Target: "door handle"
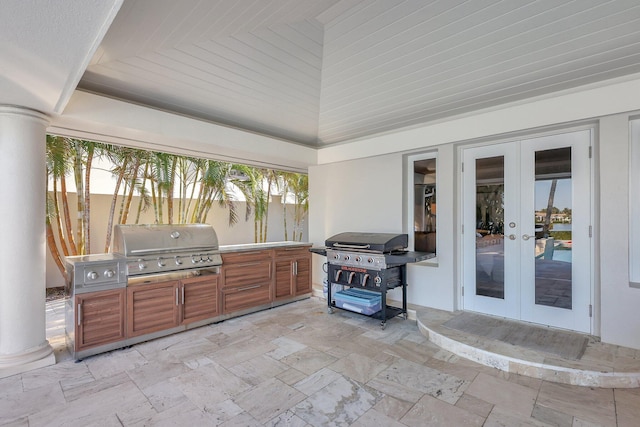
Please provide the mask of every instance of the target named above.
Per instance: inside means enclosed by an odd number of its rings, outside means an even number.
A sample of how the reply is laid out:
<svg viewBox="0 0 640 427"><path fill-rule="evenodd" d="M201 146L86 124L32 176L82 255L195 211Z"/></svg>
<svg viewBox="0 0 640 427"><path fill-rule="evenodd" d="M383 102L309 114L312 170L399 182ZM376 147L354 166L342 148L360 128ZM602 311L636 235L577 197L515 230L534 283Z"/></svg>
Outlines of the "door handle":
<svg viewBox="0 0 640 427"><path fill-rule="evenodd" d="M522 237L522 239L526 241L535 236L530 236L526 234L525 233Z"/></svg>

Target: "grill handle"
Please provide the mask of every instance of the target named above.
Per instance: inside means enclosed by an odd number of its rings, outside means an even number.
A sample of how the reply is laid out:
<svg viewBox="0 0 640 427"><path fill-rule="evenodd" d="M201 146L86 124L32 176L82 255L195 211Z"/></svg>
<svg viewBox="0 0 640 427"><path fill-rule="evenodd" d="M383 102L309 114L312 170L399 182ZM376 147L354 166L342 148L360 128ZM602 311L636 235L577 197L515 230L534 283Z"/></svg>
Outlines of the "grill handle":
<svg viewBox="0 0 640 427"><path fill-rule="evenodd" d="M372 246L370 244L362 245L345 244L337 243L333 243L333 247L347 248L354 249L368 249Z"/></svg>

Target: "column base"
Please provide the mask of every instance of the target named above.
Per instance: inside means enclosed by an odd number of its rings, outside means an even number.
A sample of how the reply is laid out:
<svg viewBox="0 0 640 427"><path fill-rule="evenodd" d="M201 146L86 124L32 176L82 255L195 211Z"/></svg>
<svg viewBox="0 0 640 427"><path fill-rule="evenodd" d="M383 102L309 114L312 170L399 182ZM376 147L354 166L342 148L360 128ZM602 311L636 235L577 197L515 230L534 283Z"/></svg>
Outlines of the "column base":
<svg viewBox="0 0 640 427"><path fill-rule="evenodd" d="M43 344L20 353L8 355L0 355L0 378L3 378L43 367L56 364L55 353L47 340Z"/></svg>

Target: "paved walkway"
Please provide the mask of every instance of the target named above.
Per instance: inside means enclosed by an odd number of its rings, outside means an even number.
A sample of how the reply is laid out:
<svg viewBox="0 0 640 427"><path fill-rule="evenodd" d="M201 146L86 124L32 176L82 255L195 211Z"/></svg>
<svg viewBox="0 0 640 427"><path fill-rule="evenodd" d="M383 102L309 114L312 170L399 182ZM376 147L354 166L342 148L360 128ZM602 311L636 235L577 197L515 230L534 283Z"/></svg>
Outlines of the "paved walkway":
<svg viewBox="0 0 640 427"><path fill-rule="evenodd" d="M378 321L339 310L333 315L327 314L324 299L311 299L234 319L89 358L76 364L53 335L60 332L62 308L49 303L49 332L59 360L56 365L0 380L0 425L23 426L87 425L122 426L178 425L183 426L259 426L263 425L304 426L483 426L637 426L640 419L640 389L591 388L556 383L505 372L463 359L430 343L419 331L415 322L398 318L389 321L383 332Z"/></svg>

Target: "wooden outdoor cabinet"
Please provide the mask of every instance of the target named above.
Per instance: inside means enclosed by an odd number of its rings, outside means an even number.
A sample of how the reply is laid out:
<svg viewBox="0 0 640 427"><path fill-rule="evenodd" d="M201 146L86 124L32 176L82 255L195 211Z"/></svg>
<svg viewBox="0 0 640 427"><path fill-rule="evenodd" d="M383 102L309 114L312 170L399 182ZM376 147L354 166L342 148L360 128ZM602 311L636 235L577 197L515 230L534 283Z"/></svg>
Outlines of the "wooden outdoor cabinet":
<svg viewBox="0 0 640 427"><path fill-rule="evenodd" d="M260 250L246 252L222 254L223 262L222 270L223 274L221 297L222 301L222 313L225 314L266 304L271 303L271 290L272 250Z"/></svg>
<svg viewBox="0 0 640 427"><path fill-rule="evenodd" d="M133 286L127 289L127 314L128 318L127 327L127 336L132 337L160 331L178 326L180 323L180 285L179 281L168 281L156 283Z"/></svg>
<svg viewBox="0 0 640 427"><path fill-rule="evenodd" d="M218 299L218 294L219 274L215 274L183 279L180 282L181 303L182 313L181 318L182 324L186 324L215 317L219 314Z"/></svg>
<svg viewBox="0 0 640 427"><path fill-rule="evenodd" d="M311 273L310 269L311 261L311 255L307 247L303 248L293 248L279 249L275 250L275 299L282 299L311 292Z"/></svg>
<svg viewBox="0 0 640 427"><path fill-rule="evenodd" d="M119 341L125 339L125 289L119 289L79 294L75 295L75 351L79 351L93 347Z"/></svg>
<svg viewBox="0 0 640 427"><path fill-rule="evenodd" d="M127 331L129 337L151 333L215 317L219 314L218 299L218 290L219 274L213 274L185 279L128 287L128 314L129 319Z"/></svg>

